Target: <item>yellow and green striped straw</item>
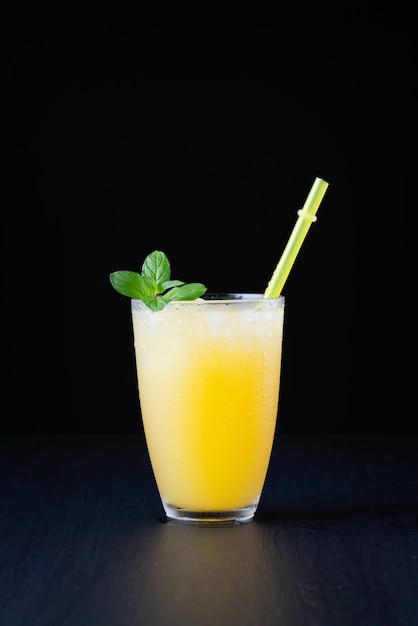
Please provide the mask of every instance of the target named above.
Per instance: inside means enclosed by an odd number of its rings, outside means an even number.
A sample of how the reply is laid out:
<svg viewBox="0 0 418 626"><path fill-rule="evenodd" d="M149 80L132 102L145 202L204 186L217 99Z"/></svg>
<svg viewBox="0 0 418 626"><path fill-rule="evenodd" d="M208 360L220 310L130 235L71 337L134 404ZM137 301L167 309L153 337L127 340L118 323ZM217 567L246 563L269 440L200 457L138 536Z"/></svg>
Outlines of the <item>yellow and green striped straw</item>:
<svg viewBox="0 0 418 626"><path fill-rule="evenodd" d="M317 177L314 182L308 196L302 209L298 211L298 218L284 251L277 265L265 291L264 298L274 298L279 297L299 251L304 240L311 225L316 219L316 213L324 196L329 184L324 180Z"/></svg>

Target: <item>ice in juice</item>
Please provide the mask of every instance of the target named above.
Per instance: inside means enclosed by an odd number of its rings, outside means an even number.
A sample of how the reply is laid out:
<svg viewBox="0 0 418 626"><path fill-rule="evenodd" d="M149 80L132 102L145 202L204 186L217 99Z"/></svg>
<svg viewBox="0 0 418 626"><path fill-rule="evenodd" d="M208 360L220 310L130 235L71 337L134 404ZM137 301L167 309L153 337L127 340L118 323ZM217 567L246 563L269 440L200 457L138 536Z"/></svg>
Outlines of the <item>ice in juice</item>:
<svg viewBox="0 0 418 626"><path fill-rule="evenodd" d="M258 300L247 298L242 300L224 301L215 300L171 303L161 312L150 311L141 301L132 300L132 313L140 404L147 444L155 477L163 503L175 508L190 511L227 511L240 509L257 504L263 487L272 447L278 406L284 303L283 298Z"/></svg>

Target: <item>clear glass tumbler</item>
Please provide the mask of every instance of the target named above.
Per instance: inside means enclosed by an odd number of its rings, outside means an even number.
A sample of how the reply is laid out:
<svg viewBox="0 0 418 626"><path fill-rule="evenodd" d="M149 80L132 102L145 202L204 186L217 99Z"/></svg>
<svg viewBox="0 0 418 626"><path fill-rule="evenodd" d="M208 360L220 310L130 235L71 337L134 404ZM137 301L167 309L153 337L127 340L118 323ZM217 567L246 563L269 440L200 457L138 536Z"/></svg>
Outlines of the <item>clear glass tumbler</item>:
<svg viewBox="0 0 418 626"><path fill-rule="evenodd" d="M140 406L150 458L158 489L167 518L192 523L247 522L252 520L259 502L267 471L273 442L278 408L284 311L284 297L264 299L261 294L211 294L200 300L170 303L162 311L152 312L139 300L131 301Z"/></svg>

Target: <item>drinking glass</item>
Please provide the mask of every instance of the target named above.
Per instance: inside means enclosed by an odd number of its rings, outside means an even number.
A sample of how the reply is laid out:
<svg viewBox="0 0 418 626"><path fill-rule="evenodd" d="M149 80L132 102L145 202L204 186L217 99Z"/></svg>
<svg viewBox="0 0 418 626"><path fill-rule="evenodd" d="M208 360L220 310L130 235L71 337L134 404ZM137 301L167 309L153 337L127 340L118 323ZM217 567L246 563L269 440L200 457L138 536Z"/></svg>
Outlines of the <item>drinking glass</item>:
<svg viewBox="0 0 418 626"><path fill-rule="evenodd" d="M140 407L150 460L167 519L191 523L250 522L254 517L264 485L273 443L278 409L284 311L284 297L263 298L261 294L209 294L196 301L172 302L159 312L151 311L140 300L131 300L132 316Z"/></svg>

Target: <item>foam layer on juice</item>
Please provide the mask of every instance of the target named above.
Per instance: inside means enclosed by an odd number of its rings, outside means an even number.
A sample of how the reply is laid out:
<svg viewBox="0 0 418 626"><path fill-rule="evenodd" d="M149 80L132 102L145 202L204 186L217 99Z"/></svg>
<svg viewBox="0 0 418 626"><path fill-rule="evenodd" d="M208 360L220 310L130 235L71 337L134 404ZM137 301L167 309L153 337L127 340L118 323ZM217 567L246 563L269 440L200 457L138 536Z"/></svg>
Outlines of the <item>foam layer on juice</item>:
<svg viewBox="0 0 418 626"><path fill-rule="evenodd" d="M133 318L140 402L146 437L155 476L162 498L173 506L194 510L225 510L243 507L257 501L260 496L271 451L277 412L280 372L283 314L271 309L268 303L256 311L250 304L236 309L227 305L198 304L186 306L170 305L159 313L141 309L133 309Z"/></svg>

